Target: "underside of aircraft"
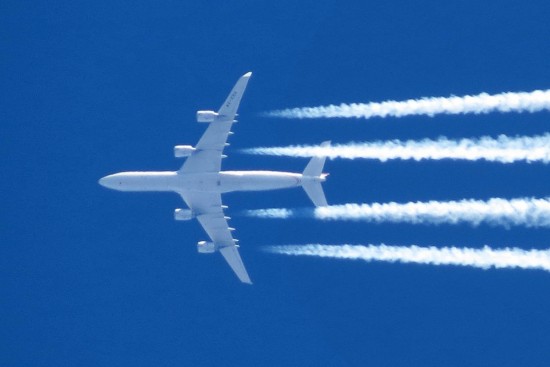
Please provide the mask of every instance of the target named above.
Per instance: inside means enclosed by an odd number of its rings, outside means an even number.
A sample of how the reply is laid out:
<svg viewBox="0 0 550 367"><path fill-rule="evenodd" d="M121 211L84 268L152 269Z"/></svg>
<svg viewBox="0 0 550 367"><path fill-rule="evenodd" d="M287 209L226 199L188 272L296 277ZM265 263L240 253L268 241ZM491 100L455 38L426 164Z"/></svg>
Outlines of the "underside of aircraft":
<svg viewBox="0 0 550 367"><path fill-rule="evenodd" d="M174 156L187 159L178 171L168 172L122 172L103 177L98 181L102 186L119 191L165 191L178 193L189 209L176 209L174 214L175 220L186 220L197 219L209 237L210 241L199 241L197 245L198 253L209 253L220 252L242 283L252 284L238 250L239 246L231 233L233 229L228 224L228 218L224 213L225 207L222 203L221 194L234 191L262 191L302 186L315 206L326 206L327 202L321 186L327 175L322 172L326 157L313 157L301 174L297 173L270 171L221 171L221 160L226 157L223 153L235 119L240 102L252 73L248 72L239 79L227 98L218 111L197 111L197 122L209 124L196 146L180 145L174 147ZM327 141L321 144L325 146L331 143Z"/></svg>

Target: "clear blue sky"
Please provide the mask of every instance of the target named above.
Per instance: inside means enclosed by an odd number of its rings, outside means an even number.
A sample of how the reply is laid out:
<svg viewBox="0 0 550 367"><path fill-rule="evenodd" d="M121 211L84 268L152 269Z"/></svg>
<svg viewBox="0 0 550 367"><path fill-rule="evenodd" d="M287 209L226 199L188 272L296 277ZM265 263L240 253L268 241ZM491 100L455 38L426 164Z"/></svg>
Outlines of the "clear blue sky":
<svg viewBox="0 0 550 367"><path fill-rule="evenodd" d="M0 184L0 366L322 366L550 366L550 274L542 271L490 270L282 257L258 251L262 245L318 243L384 243L398 245L512 246L542 249L550 247L548 229L410 225L268 220L237 216L242 209L310 206L307 196L299 189L267 193L237 193L224 196L254 286L242 286L219 257L196 254L196 242L207 238L197 222L174 222L173 210L184 205L178 196L167 194L127 194L103 189L96 181L104 175L125 170L175 170L182 163L171 156L174 144L195 144L206 126L193 121L197 109L217 109L238 77L249 70L253 72L224 162L225 169L271 169L301 172L307 160L241 155L237 150L259 145L313 144L329 139L337 143L396 138L476 137L483 135L537 135L548 131L549 114L502 114L350 120L282 120L260 117L263 110L298 106L542 89L550 89L550 3L546 1L281 1L197 2L93 1L5 1L0 4L0 160L3 174ZM503 198L548 196L549 166L522 163L506 165L475 162L341 161L328 161L326 169L331 174L324 190L330 203Z"/></svg>

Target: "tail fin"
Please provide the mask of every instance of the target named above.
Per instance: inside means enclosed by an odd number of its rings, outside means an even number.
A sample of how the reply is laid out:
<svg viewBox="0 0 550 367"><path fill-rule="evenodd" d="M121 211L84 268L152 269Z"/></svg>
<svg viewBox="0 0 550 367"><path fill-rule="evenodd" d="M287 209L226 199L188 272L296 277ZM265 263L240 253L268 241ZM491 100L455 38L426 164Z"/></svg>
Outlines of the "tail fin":
<svg viewBox="0 0 550 367"><path fill-rule="evenodd" d="M322 171L326 160L326 156L318 156L312 158L306 167L303 172L303 177L302 186L308 196L314 204L316 206L328 206L321 184L326 179L326 175ZM325 141L319 146L325 147L330 145L330 141Z"/></svg>

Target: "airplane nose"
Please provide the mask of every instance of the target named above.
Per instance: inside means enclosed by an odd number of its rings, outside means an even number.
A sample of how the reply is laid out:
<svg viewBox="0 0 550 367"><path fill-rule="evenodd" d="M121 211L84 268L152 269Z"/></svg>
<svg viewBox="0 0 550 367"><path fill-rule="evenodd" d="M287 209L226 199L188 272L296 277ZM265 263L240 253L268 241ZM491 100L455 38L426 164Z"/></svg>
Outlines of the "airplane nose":
<svg viewBox="0 0 550 367"><path fill-rule="evenodd" d="M106 187L107 181L107 177L109 176L105 176L105 177L100 178L98 182L100 185Z"/></svg>
<svg viewBox="0 0 550 367"><path fill-rule="evenodd" d="M112 175L108 175L108 176L103 177L97 182L102 186L107 188L111 188L113 184Z"/></svg>

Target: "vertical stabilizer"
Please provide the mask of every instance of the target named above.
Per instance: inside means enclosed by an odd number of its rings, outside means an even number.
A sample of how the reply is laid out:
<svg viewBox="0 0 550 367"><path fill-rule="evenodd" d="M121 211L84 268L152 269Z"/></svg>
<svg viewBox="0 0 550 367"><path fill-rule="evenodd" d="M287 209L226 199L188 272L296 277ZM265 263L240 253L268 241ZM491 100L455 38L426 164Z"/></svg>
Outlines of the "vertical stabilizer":
<svg viewBox="0 0 550 367"><path fill-rule="evenodd" d="M303 172L302 185L306 193L315 206L327 206L328 204L323 191L321 184L326 178L326 174L322 173L326 159L326 156L317 156L312 158L306 167ZM330 145L330 141L325 141L319 146L326 147Z"/></svg>

